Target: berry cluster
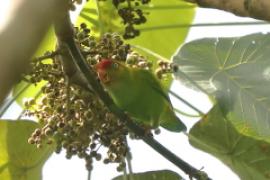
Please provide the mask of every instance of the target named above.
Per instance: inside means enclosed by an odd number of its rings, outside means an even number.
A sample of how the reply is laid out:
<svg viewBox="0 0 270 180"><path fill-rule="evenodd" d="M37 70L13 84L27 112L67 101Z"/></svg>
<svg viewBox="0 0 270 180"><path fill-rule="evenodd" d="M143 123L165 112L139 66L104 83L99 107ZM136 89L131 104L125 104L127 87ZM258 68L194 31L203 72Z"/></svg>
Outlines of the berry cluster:
<svg viewBox="0 0 270 180"><path fill-rule="evenodd" d="M165 77L167 75L165 74L170 74L175 70L175 66L172 66L174 65L170 62L162 60L159 60L157 64L158 64L158 68L156 69L155 73L159 79L161 79Z"/></svg>
<svg viewBox="0 0 270 180"><path fill-rule="evenodd" d="M140 68L144 69L149 70L151 69L153 65L152 62L148 61L145 57L135 52L130 52L132 53L128 54L126 61L126 64L134 68Z"/></svg>
<svg viewBox="0 0 270 180"><path fill-rule="evenodd" d="M29 143L36 144L39 149L45 141L49 144L51 144L53 140L56 144L56 152L60 152L63 148L66 149L66 157L70 158L75 155L85 159L87 169L91 169L93 158L97 160L101 160L101 154L98 153L98 149L101 145L108 148L108 156L106 162L114 162L123 163L127 150L127 146L125 142L125 137L128 132L124 124L119 121L116 117L112 115L102 103L94 94L83 89L76 85L71 84L67 86L63 76L59 75L46 80L49 82L42 88L42 97L35 102L34 100L26 101L27 115L35 116L43 126L41 129L36 129L29 139ZM46 66L54 66L58 63L54 62L51 64ZM37 80L43 78L41 74ZM40 61L38 64L42 64Z"/></svg>
<svg viewBox="0 0 270 180"><path fill-rule="evenodd" d="M82 23L79 28L75 28L75 37L77 41L80 46L81 51L90 65L93 65L100 61L100 60L104 58L108 58L125 62L127 56L131 51L130 47L128 44L124 44L124 43L121 38L118 34L114 34L106 33L100 38L98 42L97 41L95 37L90 35L90 29L86 28L86 24Z"/></svg>
<svg viewBox="0 0 270 180"><path fill-rule="evenodd" d="M62 149L66 149L66 157L70 158L75 155L86 160L86 168L90 171L93 167L93 160L103 160L104 164L111 163L118 163L117 171L122 171L125 167L125 158L128 151L128 147L126 141L126 137L129 133L124 123L122 122L110 112L99 98L93 92L77 83L70 80L72 74L67 74L66 69L70 69L68 61L67 57L64 50L59 49L51 53L46 53L43 58L38 58L31 62L31 70L23 78L29 82L36 84L44 80L48 83L41 89L41 96L37 99L30 99L25 102L26 111L26 115L36 117L42 126L34 131L29 139L29 144L35 144L39 149L45 144L56 144L56 152L60 153ZM74 29L76 41L89 66L93 66L103 58L109 58L124 62L133 67L137 67L150 69L152 65L143 57L136 53L132 52L129 45L123 43L119 35L113 34L106 34L98 40L93 36L90 35L90 31L84 23L78 28ZM100 147L107 148L107 155L104 157L99 151Z"/></svg>
<svg viewBox="0 0 270 180"><path fill-rule="evenodd" d="M130 39L140 35L140 31L135 28L134 25L139 25L145 23L147 20L145 16L145 14L139 7L139 6L148 4L151 1L149 0L113 0L113 3L115 7L116 7L118 11L118 15L122 18L124 25L126 25L125 30L125 32L123 36L124 39Z"/></svg>
<svg viewBox="0 0 270 180"><path fill-rule="evenodd" d="M117 10L117 14L121 17L122 21L125 26L125 30L123 36L124 39L131 39L136 37L140 35L140 31L134 27L137 25L145 24L147 20L145 15L148 14L142 10L140 6L149 4L151 0L112 0L112 4L114 5ZM69 9L73 11L76 10L76 4L81 4L83 0L69 0L68 3ZM97 0L100 1L107 1L105 0Z"/></svg>

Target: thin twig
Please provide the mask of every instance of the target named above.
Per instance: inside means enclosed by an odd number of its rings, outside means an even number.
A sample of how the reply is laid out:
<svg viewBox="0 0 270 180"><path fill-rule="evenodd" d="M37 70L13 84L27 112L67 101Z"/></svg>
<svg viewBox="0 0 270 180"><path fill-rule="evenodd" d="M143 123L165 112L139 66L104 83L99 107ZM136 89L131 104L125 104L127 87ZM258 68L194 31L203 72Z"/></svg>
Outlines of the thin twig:
<svg viewBox="0 0 270 180"><path fill-rule="evenodd" d="M161 5L149 6L141 5L137 6L137 8L141 8L139 9L150 11L157 10L161 11L159 10L177 10L190 9L198 7L195 5L187 4L179 5L175 5L167 4L169 5L163 4Z"/></svg>
<svg viewBox="0 0 270 180"><path fill-rule="evenodd" d="M133 10L131 3L131 0L126 0L128 9L130 14L132 14L132 10ZM129 26L133 26L132 22L130 21L127 22Z"/></svg>
<svg viewBox="0 0 270 180"><path fill-rule="evenodd" d="M127 164L129 172L130 173L128 174L132 176L133 175L132 164L131 162L132 158L131 154L130 149L129 149L126 156Z"/></svg>
<svg viewBox="0 0 270 180"><path fill-rule="evenodd" d="M128 170L129 174L128 172L128 179L130 180L134 180L133 175L132 165L131 160L132 159L131 155L130 150L127 152L126 159Z"/></svg>
<svg viewBox="0 0 270 180"><path fill-rule="evenodd" d="M125 180L129 180L128 174L126 168L126 166L123 171L123 174L122 179Z"/></svg>
<svg viewBox="0 0 270 180"><path fill-rule="evenodd" d="M180 109L174 108L172 109L177 113L178 113L187 117L198 118L198 117L202 117L202 116L197 114L197 115L190 114L182 111Z"/></svg>
<svg viewBox="0 0 270 180"><path fill-rule="evenodd" d="M12 96L12 98L11 98L5 102L0 111L0 116L1 118L4 114L14 101L16 101L17 98L24 92L25 92L26 89L30 86L32 85L28 83L28 84L23 87L22 89Z"/></svg>
<svg viewBox="0 0 270 180"><path fill-rule="evenodd" d="M57 55L58 54L60 53L57 51L51 51L53 52L49 52L41 56L35 58L31 61L33 62L44 61L42 60L50 59Z"/></svg>
<svg viewBox="0 0 270 180"><path fill-rule="evenodd" d="M151 55L158 59L168 61L169 63L169 59L168 59L153 51L147 48L137 45L131 45L132 48L138 49L143 51L150 55Z"/></svg>
<svg viewBox="0 0 270 180"><path fill-rule="evenodd" d="M132 163L131 164L132 157L130 149L128 145L128 142L126 137L125 140L128 150L127 149L126 159L128 170L128 180L134 180L133 176Z"/></svg>
<svg viewBox="0 0 270 180"><path fill-rule="evenodd" d="M88 170L87 179L87 180L91 180L91 178L92 170Z"/></svg>
<svg viewBox="0 0 270 180"><path fill-rule="evenodd" d="M260 22L235 22L217 23L206 23L188 24L178 24L166 25L156 26L140 28L137 29L143 32L144 31L151 31L155 30L172 29L182 28L205 27L223 26L228 26L228 27L232 26L236 26L259 25L268 25L269 23L262 21L258 21Z"/></svg>
<svg viewBox="0 0 270 180"><path fill-rule="evenodd" d="M192 79L188 76L182 71L180 70L182 69L178 68L177 73L178 73L188 81L192 84L190 85L192 85L197 89L204 93L204 94L209 95L209 93L198 84Z"/></svg>
<svg viewBox="0 0 270 180"><path fill-rule="evenodd" d="M170 90L169 89L169 93L174 96L174 97L178 99L186 105L195 111L200 115L201 115L201 116L205 114L200 110L194 106L184 99L174 92Z"/></svg>

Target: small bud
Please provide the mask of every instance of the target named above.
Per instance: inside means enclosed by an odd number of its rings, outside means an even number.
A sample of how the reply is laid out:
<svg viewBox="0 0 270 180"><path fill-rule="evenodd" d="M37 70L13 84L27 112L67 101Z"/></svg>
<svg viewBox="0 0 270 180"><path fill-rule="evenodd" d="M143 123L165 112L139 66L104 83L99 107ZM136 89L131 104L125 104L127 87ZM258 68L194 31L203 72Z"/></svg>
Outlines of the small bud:
<svg viewBox="0 0 270 180"><path fill-rule="evenodd" d="M82 29L87 28L87 27L86 23L81 23L80 25L80 29L81 27Z"/></svg>
<svg viewBox="0 0 270 180"><path fill-rule="evenodd" d="M38 127L36 130L35 128L34 134L35 136L39 136L41 133L41 131Z"/></svg>
<svg viewBox="0 0 270 180"><path fill-rule="evenodd" d="M155 73L159 79L162 79L163 71L162 69L158 68L155 72Z"/></svg>
<svg viewBox="0 0 270 180"><path fill-rule="evenodd" d="M115 169L119 172L121 172L125 169L121 166L119 166Z"/></svg>
<svg viewBox="0 0 270 180"><path fill-rule="evenodd" d="M154 133L157 135L161 133L161 130L158 128L154 130Z"/></svg>
<svg viewBox="0 0 270 180"><path fill-rule="evenodd" d="M35 141L31 136L28 140L29 145L30 144L34 144L35 142Z"/></svg>
<svg viewBox="0 0 270 180"><path fill-rule="evenodd" d="M96 151L91 151L90 156L95 157L96 157L97 153Z"/></svg>
<svg viewBox="0 0 270 180"><path fill-rule="evenodd" d="M176 64L171 64L171 70L172 68L173 72L177 72L179 68L178 67Z"/></svg>
<svg viewBox="0 0 270 180"><path fill-rule="evenodd" d="M37 144L37 148L40 149L42 148L42 144Z"/></svg>
<svg viewBox="0 0 270 180"><path fill-rule="evenodd" d="M148 64L144 61L140 61L138 64L138 66L142 67L146 67L147 65Z"/></svg>
<svg viewBox="0 0 270 180"><path fill-rule="evenodd" d="M65 127L65 123L61 122L58 122L57 125L58 128L64 128Z"/></svg>
<svg viewBox="0 0 270 180"><path fill-rule="evenodd" d="M44 132L45 132L45 135L48 136L52 136L53 134L53 130L49 127L47 127Z"/></svg>
<svg viewBox="0 0 270 180"><path fill-rule="evenodd" d="M103 160L104 165L105 164L107 164L111 161L107 158Z"/></svg>
<svg viewBox="0 0 270 180"><path fill-rule="evenodd" d="M100 153L97 153L95 157L96 160L99 161L100 161L102 157Z"/></svg>
<svg viewBox="0 0 270 180"><path fill-rule="evenodd" d="M90 146L91 149L95 149L96 147L96 143L92 143Z"/></svg>

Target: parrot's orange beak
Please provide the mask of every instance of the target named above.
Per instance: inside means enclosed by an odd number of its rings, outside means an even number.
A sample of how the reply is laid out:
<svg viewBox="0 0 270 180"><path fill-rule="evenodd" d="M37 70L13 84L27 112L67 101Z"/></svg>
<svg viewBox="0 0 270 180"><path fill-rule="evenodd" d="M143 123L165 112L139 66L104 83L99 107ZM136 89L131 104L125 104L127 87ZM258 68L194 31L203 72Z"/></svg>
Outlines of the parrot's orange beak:
<svg viewBox="0 0 270 180"><path fill-rule="evenodd" d="M96 64L95 68L98 74L99 79L103 82L102 83L106 84L107 83L110 81L110 78L107 72L107 69L111 66L112 62L113 61L106 59L101 60L98 64Z"/></svg>
<svg viewBox="0 0 270 180"><path fill-rule="evenodd" d="M98 71L98 76L99 78L102 82L103 83L105 84L109 82L110 80L110 79L107 72L103 70L98 70L97 73Z"/></svg>

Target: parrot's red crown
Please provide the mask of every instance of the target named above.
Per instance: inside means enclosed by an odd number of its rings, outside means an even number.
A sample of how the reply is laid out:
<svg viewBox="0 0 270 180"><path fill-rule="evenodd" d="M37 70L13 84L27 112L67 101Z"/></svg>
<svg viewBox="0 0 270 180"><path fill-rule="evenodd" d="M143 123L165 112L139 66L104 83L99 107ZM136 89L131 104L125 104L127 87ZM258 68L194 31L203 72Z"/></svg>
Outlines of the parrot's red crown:
<svg viewBox="0 0 270 180"><path fill-rule="evenodd" d="M109 59L103 59L97 64L96 68L99 69L106 69L111 66L111 63L112 65L113 61Z"/></svg>

